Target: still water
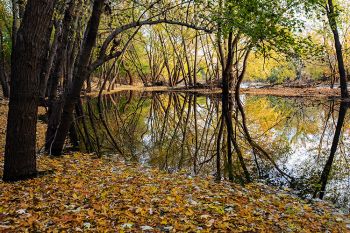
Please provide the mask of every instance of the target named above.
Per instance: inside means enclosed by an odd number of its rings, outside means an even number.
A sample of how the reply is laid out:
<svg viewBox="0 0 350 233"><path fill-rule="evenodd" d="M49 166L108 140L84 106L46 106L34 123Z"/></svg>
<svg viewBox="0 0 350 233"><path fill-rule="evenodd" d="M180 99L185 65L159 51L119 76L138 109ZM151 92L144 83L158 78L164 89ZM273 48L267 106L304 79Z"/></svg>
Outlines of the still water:
<svg viewBox="0 0 350 233"><path fill-rule="evenodd" d="M185 93L124 91L98 98L83 99L83 115L77 118L77 128L82 147L88 151L93 151L100 155L109 155L116 154L128 161L136 161L171 172L183 170L190 175L212 176L217 179L230 179L236 182L243 183L250 179L257 180L285 187L292 187L295 193L306 198L314 196L318 197L321 184L321 175L324 171L327 161L331 168L326 180L325 198L344 208L349 209L350 178L349 135L350 131L349 114L344 111L345 116L340 133L336 133L336 127L339 121L340 104L337 100L325 99L287 98L268 96L240 96L243 109L239 109L238 101L231 98L228 102L229 113L223 111L221 95L213 94L204 95ZM332 157L331 152L332 143L338 146L336 152ZM339 135L339 143L333 143L335 135ZM230 131L228 125L232 126Z"/></svg>

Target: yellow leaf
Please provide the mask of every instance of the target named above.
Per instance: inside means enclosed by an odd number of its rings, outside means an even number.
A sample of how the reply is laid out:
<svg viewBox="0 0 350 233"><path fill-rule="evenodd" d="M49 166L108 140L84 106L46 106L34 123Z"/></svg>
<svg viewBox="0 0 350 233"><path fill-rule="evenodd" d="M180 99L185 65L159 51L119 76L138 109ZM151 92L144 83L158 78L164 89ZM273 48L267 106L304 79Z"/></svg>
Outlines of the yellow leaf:
<svg viewBox="0 0 350 233"><path fill-rule="evenodd" d="M94 216L94 210L93 209L89 209L88 212L89 217L93 218Z"/></svg>
<svg viewBox="0 0 350 233"><path fill-rule="evenodd" d="M189 208L190 209L186 209L188 210L184 213L188 216L192 216L194 214L193 210Z"/></svg>

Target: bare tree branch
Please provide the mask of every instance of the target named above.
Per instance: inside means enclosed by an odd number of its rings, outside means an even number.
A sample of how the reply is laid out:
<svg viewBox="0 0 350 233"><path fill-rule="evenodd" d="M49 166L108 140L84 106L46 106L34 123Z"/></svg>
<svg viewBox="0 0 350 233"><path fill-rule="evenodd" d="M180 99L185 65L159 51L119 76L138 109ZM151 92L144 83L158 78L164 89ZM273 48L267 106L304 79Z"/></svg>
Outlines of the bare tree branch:
<svg viewBox="0 0 350 233"><path fill-rule="evenodd" d="M146 25L154 25L163 23L182 26L194 29L195 30L199 30L204 31L208 33L212 33L214 29L210 29L206 27L197 26L189 23L172 20L164 19L159 19L157 20L152 20L138 21L127 24L117 28L112 32L109 35L105 40L100 50L99 57L98 59L103 59L106 55L106 51L109 45L116 36L120 34L120 33L135 27L140 27Z"/></svg>

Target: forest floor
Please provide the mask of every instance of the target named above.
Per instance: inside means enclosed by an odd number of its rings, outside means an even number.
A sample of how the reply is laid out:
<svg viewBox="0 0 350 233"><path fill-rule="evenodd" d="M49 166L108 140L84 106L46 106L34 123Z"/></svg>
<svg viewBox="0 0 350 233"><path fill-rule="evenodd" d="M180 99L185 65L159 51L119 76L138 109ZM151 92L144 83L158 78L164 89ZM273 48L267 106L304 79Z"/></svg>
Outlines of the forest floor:
<svg viewBox="0 0 350 233"><path fill-rule="evenodd" d="M43 231L58 232L66 230L71 231L112 232L346 232L350 231L350 223L348 218L326 202L320 201L309 203L292 196L285 191L270 187L260 183L252 183L244 187L227 182L215 183L211 177L190 177L184 172L170 174L151 168L135 164L127 164L114 157L95 158L91 155L76 153L59 158L54 158L46 156L40 156L38 160L39 170L53 172L38 178L14 183L5 183L0 180L0 232L20 232L26 230L30 232L39 232ZM1 156L0 163L4 164Z"/></svg>
<svg viewBox="0 0 350 233"><path fill-rule="evenodd" d="M314 98L323 97L340 97L340 89L336 88L333 89L321 87L307 87L303 88L283 87L266 87L264 88L241 88L241 94L262 95L269 95L285 97L316 97ZM130 86L128 85L122 85L110 91L103 91L103 94L111 94L117 92L130 90L137 91L168 91L191 92L205 94L216 94L221 93L221 89L216 87L210 88L195 88L175 87L159 86L145 87L141 85ZM98 95L99 91L94 91L86 95L93 96Z"/></svg>
<svg viewBox="0 0 350 233"><path fill-rule="evenodd" d="M57 158L42 155L38 156L38 170L43 171L51 171L45 175L34 179L12 183L5 183L0 180L0 232L59 232L63 231L74 232L221 232L350 232L350 223L349 216L342 213L327 202L302 200L290 194L289 190L282 190L259 183L252 183L244 187L227 182L215 183L211 177L192 177L184 172L169 174L159 170L138 164L125 163L116 157L109 157L97 158L93 155L74 153ZM3 171L3 157L7 110L7 102L0 99L0 175ZM45 125L39 121L37 134L38 140L38 149L42 146L44 137Z"/></svg>

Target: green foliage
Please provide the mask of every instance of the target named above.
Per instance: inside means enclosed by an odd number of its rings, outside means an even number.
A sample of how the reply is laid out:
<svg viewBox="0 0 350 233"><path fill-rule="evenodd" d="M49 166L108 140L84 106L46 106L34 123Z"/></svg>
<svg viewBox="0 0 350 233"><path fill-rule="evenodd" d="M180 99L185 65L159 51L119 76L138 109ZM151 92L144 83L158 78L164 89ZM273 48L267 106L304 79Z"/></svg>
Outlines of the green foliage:
<svg viewBox="0 0 350 233"><path fill-rule="evenodd" d="M291 70L284 69L286 68L282 66L278 67L274 67L271 72L269 76L267 77L267 81L272 84L282 83L283 82L287 80L291 80L292 78L291 74L292 75L294 76L294 72L287 72Z"/></svg>
<svg viewBox="0 0 350 233"><path fill-rule="evenodd" d="M249 0L237 1L229 0L224 3L224 5L220 6L216 17L215 18L219 24L223 25L223 31L226 35L230 31L234 31L239 32L248 37L251 43L265 53L274 49L286 49L297 44L293 32L302 30L303 22L298 17L298 13L304 1L294 0L275 1L263 0Z"/></svg>
<svg viewBox="0 0 350 233"><path fill-rule="evenodd" d="M12 18L10 10L10 6L9 2L4 0L0 0L0 28L2 33L3 45L3 49L6 61L10 61L12 45L12 41L11 37L12 31Z"/></svg>

